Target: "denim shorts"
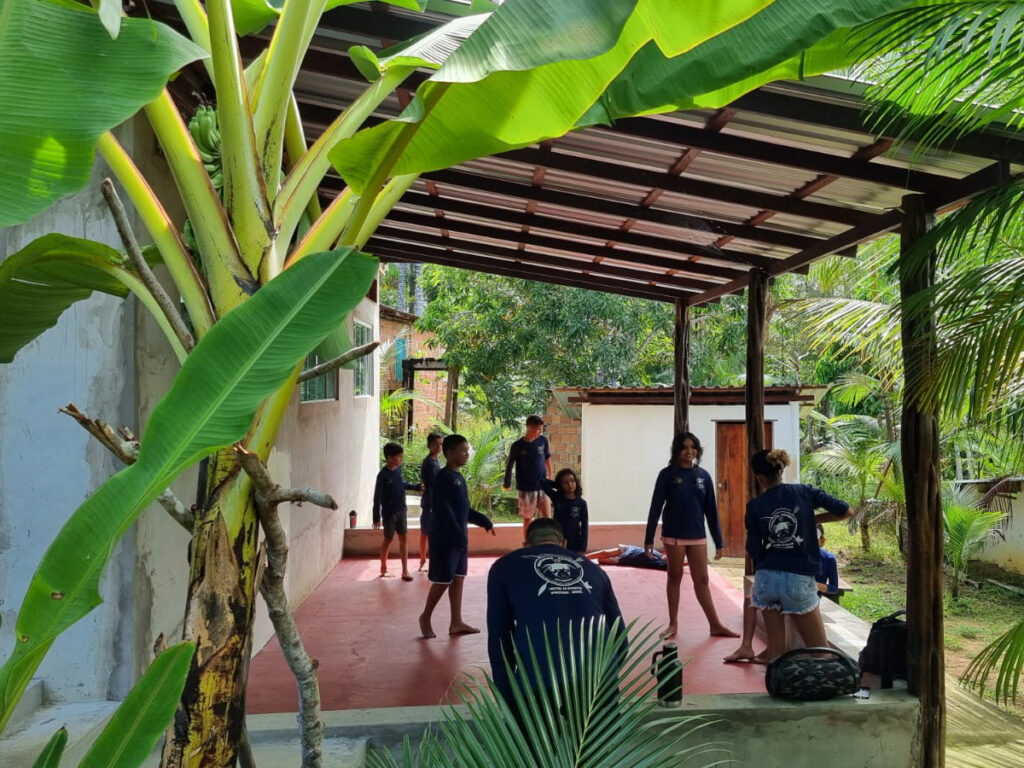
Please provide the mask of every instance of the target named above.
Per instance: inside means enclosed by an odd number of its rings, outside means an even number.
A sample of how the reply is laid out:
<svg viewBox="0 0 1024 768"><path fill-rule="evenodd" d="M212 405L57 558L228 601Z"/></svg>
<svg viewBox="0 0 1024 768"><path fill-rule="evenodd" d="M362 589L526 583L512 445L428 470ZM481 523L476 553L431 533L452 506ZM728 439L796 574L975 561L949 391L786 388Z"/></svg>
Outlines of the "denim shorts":
<svg viewBox="0 0 1024 768"><path fill-rule="evenodd" d="M762 610L778 610L785 614L805 614L815 609L820 604L814 576L767 569L756 571L751 599L752 606Z"/></svg>

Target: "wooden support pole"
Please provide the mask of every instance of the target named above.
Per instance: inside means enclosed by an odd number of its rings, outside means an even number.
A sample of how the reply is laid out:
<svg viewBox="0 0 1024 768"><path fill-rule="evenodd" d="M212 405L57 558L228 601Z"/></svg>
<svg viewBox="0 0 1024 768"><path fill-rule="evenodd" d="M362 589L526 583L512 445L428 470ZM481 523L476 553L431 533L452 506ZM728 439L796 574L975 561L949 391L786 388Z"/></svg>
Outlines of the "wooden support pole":
<svg viewBox="0 0 1024 768"><path fill-rule="evenodd" d="M747 440L748 486L748 499L758 495L753 473L749 469L749 458L756 452L765 448L765 431L764 427L765 411L764 371L764 337L766 332L767 310L768 276L764 271L755 269L750 271L748 289L747 340L745 393L745 416Z"/></svg>
<svg viewBox="0 0 1024 768"><path fill-rule="evenodd" d="M446 395L445 420L446 424L454 433L457 429L458 401L459 373L459 368L454 366L449 368L448 373L448 385Z"/></svg>
<svg viewBox="0 0 1024 768"><path fill-rule="evenodd" d="M675 299L674 349L674 433L678 434L689 430L690 370L689 358L690 354L690 310L684 299Z"/></svg>
<svg viewBox="0 0 1024 768"><path fill-rule="evenodd" d="M901 449L909 534L907 562L907 595L909 691L920 698L921 730L916 740L921 753L917 764L924 768L943 768L945 752L944 630L943 625L943 527L939 459L938 420L934 407L922 407L918 397L922 380L932 368L936 352L935 324L931 306L912 313L908 311L908 299L933 285L936 262L935 251L930 253L923 265L911 266L906 253L929 229L933 219L923 195L906 195L902 201L901 253L899 262L904 385L901 430Z"/></svg>

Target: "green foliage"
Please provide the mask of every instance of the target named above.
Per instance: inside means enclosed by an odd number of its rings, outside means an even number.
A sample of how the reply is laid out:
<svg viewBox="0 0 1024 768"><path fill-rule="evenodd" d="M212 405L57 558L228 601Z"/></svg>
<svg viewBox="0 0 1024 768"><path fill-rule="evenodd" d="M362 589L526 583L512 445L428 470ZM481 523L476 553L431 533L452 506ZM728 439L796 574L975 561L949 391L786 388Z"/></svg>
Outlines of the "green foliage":
<svg viewBox="0 0 1024 768"><path fill-rule="evenodd" d="M1011 700L1016 702L1024 664L1024 620L1023 618L988 645L976 656L960 678L962 682L978 689L980 693L984 693L992 673L996 672L994 691L995 698L1004 702Z"/></svg>
<svg viewBox="0 0 1024 768"><path fill-rule="evenodd" d="M516 653L516 670L508 669L516 709L523 713L523 727L518 726L509 705L488 676L483 685L468 684L460 687L461 698L471 717L467 718L453 707L445 707L438 727L425 733L415 753L407 740L399 761L388 750L372 750L367 763L373 768L446 768L455 764L464 768L522 768L535 766L547 768L617 768L625 764L650 768L700 764L701 758L712 761L704 765L718 765L728 752L725 744L700 744L698 730L709 722L695 717L652 718L657 702L650 689L649 658L660 642L649 629L643 628L623 652L627 631L620 626L608 632L602 623L570 628L565 638L558 635L532 640L524 653L533 660L543 657L554 674L551 687L537 691L529 682L521 654Z"/></svg>
<svg viewBox="0 0 1024 768"><path fill-rule="evenodd" d="M188 675L195 648L192 642L184 642L169 648L158 655L145 673L117 709L79 764L79 768L136 768L144 763L172 719Z"/></svg>
<svg viewBox="0 0 1024 768"><path fill-rule="evenodd" d="M549 386L597 386L614 382L626 386L647 386L671 358L672 310L660 303L428 265L425 271L429 303L419 327L435 334L448 363L462 368L462 383L472 391L475 386L482 395L482 405L494 418L509 424L531 413L544 412Z"/></svg>
<svg viewBox="0 0 1024 768"><path fill-rule="evenodd" d="M4 104L0 119L0 228L24 221L87 183L94 160L94 145L101 134L126 120L159 94L171 73L206 54L197 46L168 27L148 19L124 18L117 40L111 38L96 12L83 5L32 0L4 0L0 13L0 97ZM76 75L88 72L87 85Z"/></svg>
<svg viewBox="0 0 1024 768"><path fill-rule="evenodd" d="M36 760L33 764L32 768L59 768L60 763L68 738L68 733L66 727L61 727L50 739Z"/></svg>
<svg viewBox="0 0 1024 768"><path fill-rule="evenodd" d="M963 496L953 493L943 502L944 554L951 571L952 578L951 593L954 600L959 598L961 586L966 578L968 563L993 543L994 538L999 534L998 528L1004 521L1005 517L1002 512L978 508L968 503Z"/></svg>
<svg viewBox="0 0 1024 768"><path fill-rule="evenodd" d="M100 576L115 546L142 509L186 468L207 454L244 437L262 401L293 376L302 357L359 302L374 277L376 261L347 250L312 255L284 272L238 308L224 316L189 355L172 388L153 412L136 462L109 479L70 517L47 551L32 580L17 621L15 648L0 672L0 725L6 722L29 679L56 636L102 602L98 590Z"/></svg>

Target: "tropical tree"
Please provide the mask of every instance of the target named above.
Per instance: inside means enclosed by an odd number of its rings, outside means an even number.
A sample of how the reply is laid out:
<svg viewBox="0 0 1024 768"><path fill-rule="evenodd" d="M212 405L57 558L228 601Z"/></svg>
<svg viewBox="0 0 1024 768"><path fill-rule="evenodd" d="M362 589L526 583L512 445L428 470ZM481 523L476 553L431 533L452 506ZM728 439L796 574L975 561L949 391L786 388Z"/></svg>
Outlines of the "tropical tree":
<svg viewBox="0 0 1024 768"><path fill-rule="evenodd" d="M1001 535L999 528L1005 519L1004 513L998 510L990 510L971 502L964 492L951 488L943 501L944 554L952 576L951 595L954 600L959 599L960 590L966 578L969 561L974 559Z"/></svg>
<svg viewBox="0 0 1024 768"><path fill-rule="evenodd" d="M569 130L622 116L722 104L767 81L828 71L854 60L850 29L910 0L823 0L812 16L803 0L732 0L695 7L663 0L509 0L490 13L474 13L383 55L358 46L351 54L370 84L308 147L291 89L323 11L347 0L271 3L248 0L175 0L191 41L150 19L120 18L117 2L95 0L96 9L62 0L5 0L0 8L0 91L6 104L0 120L0 226L19 224L85 184L98 151L134 208L181 301L187 321L147 272L147 259L125 227L126 256L94 243L50 234L10 257L0 266L0 360L9 360L75 302L95 292L136 296L157 321L182 366L173 387L154 412L132 465L108 480L72 515L41 562L18 614L16 643L0 672L0 727L57 635L99 604L98 581L115 545L142 509L191 464L206 459L205 482L191 523L190 582L184 625L198 646L164 751L164 765L233 766L241 737L248 643L256 589L278 594L285 562L280 547L257 585L259 528L280 545L275 493L264 468L306 354L339 328L376 273L375 261L356 252L419 173L561 135ZM189 238L110 130L140 111L148 118L188 216ZM178 68L201 58L214 88L216 125L206 112L191 133L165 85ZM304 765L319 764L318 698L314 666L301 659ZM401 117L359 130L365 120L412 72L421 68L431 72ZM242 68L237 36L275 25L268 47L246 70ZM321 212L315 194L332 163L349 185Z"/></svg>

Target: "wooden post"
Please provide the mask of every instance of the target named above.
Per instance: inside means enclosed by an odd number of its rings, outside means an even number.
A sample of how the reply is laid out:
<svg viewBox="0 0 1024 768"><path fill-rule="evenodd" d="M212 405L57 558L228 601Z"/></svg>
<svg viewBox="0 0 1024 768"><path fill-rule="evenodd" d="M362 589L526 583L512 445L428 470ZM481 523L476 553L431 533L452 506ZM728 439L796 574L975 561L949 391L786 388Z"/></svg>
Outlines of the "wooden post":
<svg viewBox="0 0 1024 768"><path fill-rule="evenodd" d="M415 390L415 369L413 361L407 358L402 361L402 387L412 394ZM407 408L405 416L404 434L407 440L412 435L414 424L414 400L411 399L407 401Z"/></svg>
<svg viewBox="0 0 1024 768"><path fill-rule="evenodd" d="M919 403L920 381L929 371L936 354L935 325L931 307L910 315L907 310L908 298L933 285L936 260L934 251L930 253L922 269L911 269L905 257L907 250L926 233L933 220L924 195L906 195L902 201L901 255L899 260L904 385L901 430L901 449L909 534L907 561L907 595L909 691L920 698L921 730L916 740L921 753L918 763L922 768L943 768L945 752L944 638L943 617L943 528L939 460L938 423L936 410Z"/></svg>
<svg viewBox="0 0 1024 768"><path fill-rule="evenodd" d="M683 299L675 299L674 347L674 435L689 430L690 372L689 362L690 348L690 309Z"/></svg>
<svg viewBox="0 0 1024 768"><path fill-rule="evenodd" d="M749 469L749 458L756 452L765 448L764 416L765 412L764 371L764 353L763 346L766 329L768 276L763 270L753 269L749 272L748 295L746 375L745 384L745 417L747 438L748 482L748 497L753 498L758 494L753 473Z"/></svg>
<svg viewBox="0 0 1024 768"><path fill-rule="evenodd" d="M445 423L454 433L457 429L458 388L459 384L459 368L453 366L448 369L448 386L445 401Z"/></svg>

